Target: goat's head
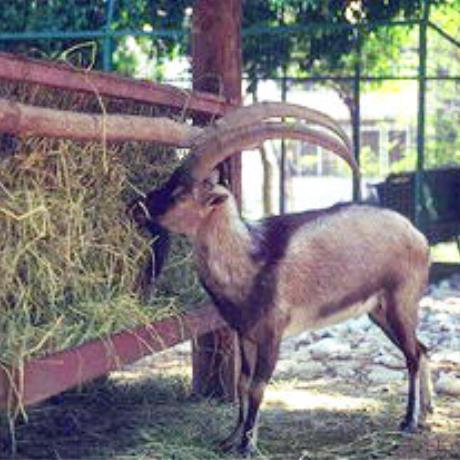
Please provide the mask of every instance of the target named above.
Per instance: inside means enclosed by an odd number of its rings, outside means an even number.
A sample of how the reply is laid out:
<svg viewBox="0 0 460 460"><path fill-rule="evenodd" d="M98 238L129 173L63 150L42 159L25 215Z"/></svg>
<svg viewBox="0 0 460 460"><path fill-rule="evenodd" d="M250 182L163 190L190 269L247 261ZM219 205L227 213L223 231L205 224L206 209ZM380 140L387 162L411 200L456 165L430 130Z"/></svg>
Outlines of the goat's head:
<svg viewBox="0 0 460 460"><path fill-rule="evenodd" d="M144 199L139 199L131 205L131 214L139 225L147 227L151 232L159 236L155 249L156 267L156 275L160 272L162 263L166 257L165 243L169 231L183 234L193 237L203 220L217 207L234 200L230 192L224 187L218 184L217 166L236 152L253 148L269 138L288 138L305 141L318 145L337 154L347 162L357 174L358 167L353 157L349 139L337 122L320 112L293 104L268 102L239 108L221 118L215 125L206 128L188 142L190 153L182 164L162 187L150 191ZM320 130L308 126L316 125Z"/></svg>

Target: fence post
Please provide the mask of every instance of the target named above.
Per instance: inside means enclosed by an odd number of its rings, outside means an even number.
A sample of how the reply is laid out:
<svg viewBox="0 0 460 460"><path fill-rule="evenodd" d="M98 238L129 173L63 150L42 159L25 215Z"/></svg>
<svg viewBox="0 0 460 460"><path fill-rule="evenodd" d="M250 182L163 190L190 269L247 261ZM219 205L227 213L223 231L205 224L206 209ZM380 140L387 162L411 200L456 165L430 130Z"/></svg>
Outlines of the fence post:
<svg viewBox="0 0 460 460"><path fill-rule="evenodd" d="M361 99L361 43L362 39L361 34L361 28L359 25L354 29L356 44L356 59L353 83L353 107L351 124L352 126L353 152L357 163L360 164L360 139L361 117L360 109ZM359 201L361 197L361 182L360 178L357 174L353 173L353 201Z"/></svg>
<svg viewBox="0 0 460 460"><path fill-rule="evenodd" d="M281 143L280 174L280 189L279 206L280 214L286 214L286 193L287 195L286 179L288 178L287 173L287 154L286 143L285 139L281 139ZM283 69L281 84L281 100L283 103L287 101L287 93L288 89L287 84L287 70L285 65Z"/></svg>
<svg viewBox="0 0 460 460"><path fill-rule="evenodd" d="M419 58L418 81L418 108L417 131L417 157L415 179L415 191L414 195L415 205L415 223L418 228L422 227L424 217L423 212L424 206L422 202L422 193L424 177L425 157L425 126L426 104L426 75L427 53L427 32L429 17L429 0L424 0L422 4L423 11L419 26Z"/></svg>
<svg viewBox="0 0 460 460"><path fill-rule="evenodd" d="M110 34L114 11L114 4L115 0L108 0L106 11L106 20L104 28L103 51L103 71L110 71L112 66L112 38Z"/></svg>
<svg viewBox="0 0 460 460"><path fill-rule="evenodd" d="M194 7L192 38L192 60L193 86L195 90L203 90L222 94L229 103L239 105L241 101L241 0L197 0ZM193 344L193 387L195 393L205 396L211 396L229 400L236 400L237 392L236 382L239 375L239 358L237 338L236 334L228 328L224 328L200 337ZM237 154L229 162L229 177L233 192L241 206L241 158Z"/></svg>

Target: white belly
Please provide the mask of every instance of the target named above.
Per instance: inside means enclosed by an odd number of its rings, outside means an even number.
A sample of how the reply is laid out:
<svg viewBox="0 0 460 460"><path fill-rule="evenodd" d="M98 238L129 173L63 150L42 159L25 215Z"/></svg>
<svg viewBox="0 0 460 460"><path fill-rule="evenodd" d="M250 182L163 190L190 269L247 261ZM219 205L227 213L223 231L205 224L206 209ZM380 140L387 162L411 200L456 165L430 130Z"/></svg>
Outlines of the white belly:
<svg viewBox="0 0 460 460"><path fill-rule="evenodd" d="M356 303L342 308L329 315L322 316L318 313L321 309L303 306L280 305L280 309L289 313L290 319L287 327L283 335L285 337L295 335L307 330L314 330L319 329L336 324L372 311L378 305L380 296L377 292L365 301Z"/></svg>

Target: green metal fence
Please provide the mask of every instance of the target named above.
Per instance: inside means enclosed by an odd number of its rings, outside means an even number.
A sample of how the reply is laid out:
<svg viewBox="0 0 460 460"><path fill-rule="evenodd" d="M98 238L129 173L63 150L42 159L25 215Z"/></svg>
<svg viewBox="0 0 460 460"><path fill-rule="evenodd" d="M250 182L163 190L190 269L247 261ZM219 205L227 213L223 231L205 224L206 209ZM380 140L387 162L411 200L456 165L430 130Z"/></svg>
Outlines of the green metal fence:
<svg viewBox="0 0 460 460"><path fill-rule="evenodd" d="M310 34L318 30L323 31L351 29L355 37L354 46L351 52L356 56L354 69L347 73L314 75L297 78L287 75L280 76L281 97L287 93L285 89L286 81L291 82L312 83L331 81L349 83L353 90L353 102L356 108L351 120L354 151L355 156L359 162L361 149L361 106L363 85L374 82L395 81L416 82L418 87L416 134L417 139L416 148L417 154L415 166L415 199L416 207L415 220L420 226L423 209L423 202L422 191L424 180L426 141L427 83L432 82L460 82L460 75L432 75L427 72L429 32L433 32L440 35L444 40L460 50L460 41L442 29L430 19L430 2L425 0L423 9L419 18L405 21L378 22L362 24L311 24L281 27L275 30L269 30L265 28L256 28L244 31L244 36L252 36L272 34L295 34L303 33ZM397 27L418 28L418 36L417 61L414 72L394 73L375 75L369 74L363 66L362 59L362 38L364 30L375 29L385 27ZM360 187L355 177L354 192L354 197L358 198ZM280 208L282 212L285 207L285 193L281 193ZM284 157L285 151L282 147L281 152ZM286 160L282 159L281 164L285 164Z"/></svg>

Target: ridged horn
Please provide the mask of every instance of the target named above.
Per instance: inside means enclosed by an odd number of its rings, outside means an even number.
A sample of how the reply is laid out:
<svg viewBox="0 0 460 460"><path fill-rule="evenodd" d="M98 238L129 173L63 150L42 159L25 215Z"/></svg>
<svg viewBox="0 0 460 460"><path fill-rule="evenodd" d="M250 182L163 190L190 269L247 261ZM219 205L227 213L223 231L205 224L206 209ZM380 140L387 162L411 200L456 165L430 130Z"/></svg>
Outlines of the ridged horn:
<svg viewBox="0 0 460 460"><path fill-rule="evenodd" d="M219 119L216 123L217 128L220 130L230 129L253 125L261 121L265 121L274 118L292 118L316 125L320 126L333 132L342 140L347 147L352 148L349 137L338 123L331 117L317 110L296 104L280 102L262 102L238 108Z"/></svg>
<svg viewBox="0 0 460 460"><path fill-rule="evenodd" d="M198 142L192 148L184 166L188 169L194 179L200 181L205 179L215 167L236 152L258 146L265 140L277 138L292 139L304 141L320 146L336 154L346 161L355 173L359 175L359 168L353 156L349 141L344 132L339 138L336 132L337 128L341 129L336 122L332 120L335 126L334 135L311 128L300 122L295 123L264 121L258 119L251 124L235 122L236 127L229 124L223 129L218 126L211 131L207 130ZM342 137L346 136L346 142ZM321 123L316 120L317 125Z"/></svg>

